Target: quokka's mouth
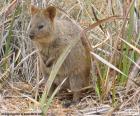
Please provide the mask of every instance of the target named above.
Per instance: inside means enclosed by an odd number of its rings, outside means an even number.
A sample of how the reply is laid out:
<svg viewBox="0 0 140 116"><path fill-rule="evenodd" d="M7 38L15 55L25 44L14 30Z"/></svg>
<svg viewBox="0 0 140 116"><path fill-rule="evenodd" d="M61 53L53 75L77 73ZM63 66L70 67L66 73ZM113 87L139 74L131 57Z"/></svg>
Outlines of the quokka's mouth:
<svg viewBox="0 0 140 116"><path fill-rule="evenodd" d="M35 37L35 34L34 33L30 33L29 36L29 37L32 41Z"/></svg>
<svg viewBox="0 0 140 116"><path fill-rule="evenodd" d="M30 35L29 36L29 37L32 41L34 38L34 36Z"/></svg>

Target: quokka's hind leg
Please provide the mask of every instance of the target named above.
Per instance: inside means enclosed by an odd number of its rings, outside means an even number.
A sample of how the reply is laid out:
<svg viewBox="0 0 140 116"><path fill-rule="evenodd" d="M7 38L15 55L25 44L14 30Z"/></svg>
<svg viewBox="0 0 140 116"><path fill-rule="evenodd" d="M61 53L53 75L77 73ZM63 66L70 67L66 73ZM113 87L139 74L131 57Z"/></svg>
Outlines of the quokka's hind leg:
<svg viewBox="0 0 140 116"><path fill-rule="evenodd" d="M86 81L84 77L82 76L84 75L78 74L74 75L72 75L69 79L71 91L73 92L73 102L79 102L80 100L81 95L81 91L80 91L84 86L85 88L85 82L86 84L85 80Z"/></svg>

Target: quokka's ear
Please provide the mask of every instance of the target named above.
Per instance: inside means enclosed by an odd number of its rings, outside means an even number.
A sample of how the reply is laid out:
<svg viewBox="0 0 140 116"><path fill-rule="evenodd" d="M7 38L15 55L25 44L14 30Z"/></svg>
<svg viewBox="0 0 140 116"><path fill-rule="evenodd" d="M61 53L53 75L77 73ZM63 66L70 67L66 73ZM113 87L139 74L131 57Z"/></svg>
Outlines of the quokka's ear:
<svg viewBox="0 0 140 116"><path fill-rule="evenodd" d="M44 14L50 18L51 20L52 21L53 21L56 15L56 8L54 6L50 6L48 7L44 10Z"/></svg>
<svg viewBox="0 0 140 116"><path fill-rule="evenodd" d="M39 9L33 5L31 5L30 8L30 12L32 16L37 13L37 12Z"/></svg>

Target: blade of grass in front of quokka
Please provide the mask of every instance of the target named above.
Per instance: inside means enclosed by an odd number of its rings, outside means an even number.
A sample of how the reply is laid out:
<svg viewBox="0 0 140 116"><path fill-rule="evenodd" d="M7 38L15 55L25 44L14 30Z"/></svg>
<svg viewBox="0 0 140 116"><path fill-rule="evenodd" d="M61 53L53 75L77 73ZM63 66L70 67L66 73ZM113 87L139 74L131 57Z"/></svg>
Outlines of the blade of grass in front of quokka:
<svg viewBox="0 0 140 116"><path fill-rule="evenodd" d="M48 100L46 104L42 110L43 111L43 115L45 115L46 116L47 114L48 109L52 102L54 97L56 94L60 89L63 84L67 79L66 77L61 83L58 87L57 85L57 87L54 91L50 98ZM43 105L42 103L41 105Z"/></svg>
<svg viewBox="0 0 140 116"><path fill-rule="evenodd" d="M133 40L133 35L132 37L134 30L134 4L133 4L130 10L130 18L128 24L128 29L126 33L128 34L126 34L127 42L130 43L131 41L132 38ZM122 59L122 69L121 70L127 75L128 75L130 70L131 62L128 58L124 57ZM131 47L124 43L123 46L123 47L125 50L124 52L123 50L123 55L130 57L132 59L134 59L134 52L130 53L131 51L128 50L131 48ZM122 83L119 83L124 85L126 83L127 79L127 77L126 77L122 75L121 74L120 82Z"/></svg>
<svg viewBox="0 0 140 116"><path fill-rule="evenodd" d="M46 99L47 97L53 82L57 74L57 73L59 70L64 61L70 52L73 47L75 46L79 39L75 39L72 43L71 41L71 44L66 47L66 50L65 48L62 54L61 54L57 61L55 65L53 65L52 70L49 77L47 82L42 96L40 101L42 110L46 112L47 112L47 110L52 100L52 99L51 97L51 101L47 101L50 103L47 103Z"/></svg>

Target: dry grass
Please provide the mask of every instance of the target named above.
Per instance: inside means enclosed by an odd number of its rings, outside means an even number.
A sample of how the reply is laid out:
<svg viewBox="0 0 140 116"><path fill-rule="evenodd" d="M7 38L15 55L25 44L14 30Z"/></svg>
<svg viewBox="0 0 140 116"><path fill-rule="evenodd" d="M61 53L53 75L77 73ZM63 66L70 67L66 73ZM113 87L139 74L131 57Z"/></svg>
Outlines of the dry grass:
<svg viewBox="0 0 140 116"><path fill-rule="evenodd" d="M38 84L41 81L40 74L38 71L38 60L36 56L37 51L34 47L32 42L28 37L28 32L30 19L29 8L29 4L34 4L40 7L47 2L48 4L52 4L58 7L59 11L58 15L62 18L68 18L75 22L80 24L83 29L87 27L91 24L97 22L102 19L107 18L111 16L120 16L122 19L109 21L103 24L99 24L93 29L90 32L88 31L90 41L92 45L92 53L96 67L97 78L93 77L96 83L95 91L91 89L85 92L83 92L83 96L80 103L72 106L68 108L64 108L61 104L65 101L61 99L69 98L70 95L64 92L57 96L52 102L47 115L108 115L106 116L113 114L117 116L139 115L140 88L136 83L140 82L138 77L136 81L132 79L128 81L128 78L130 75L133 64L136 64L136 60L139 56L139 26L139 17L136 16L134 6L139 9L140 4L138 0L135 0L136 4L130 3L126 4L121 2L121 0L52 0L42 0L42 3L37 0L35 0L39 2L24 0L1 0L0 3L0 72L0 113L37 113L33 115L42 115L42 111L40 109L40 103L38 100L39 92L45 88L43 86L39 87ZM137 87L129 88L127 95L125 91L127 81L134 84ZM135 74L136 77L139 74Z"/></svg>

